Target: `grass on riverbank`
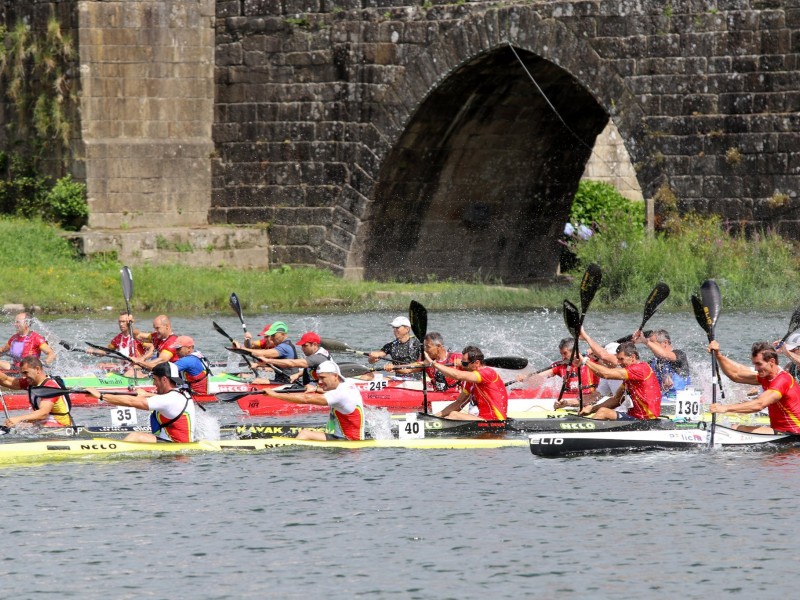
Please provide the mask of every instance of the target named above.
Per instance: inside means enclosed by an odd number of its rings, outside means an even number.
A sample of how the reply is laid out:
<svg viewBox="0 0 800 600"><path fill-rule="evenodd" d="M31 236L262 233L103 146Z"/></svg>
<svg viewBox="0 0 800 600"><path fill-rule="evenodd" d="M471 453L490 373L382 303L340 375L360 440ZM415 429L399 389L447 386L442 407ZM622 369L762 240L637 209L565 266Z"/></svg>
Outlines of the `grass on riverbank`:
<svg viewBox="0 0 800 600"><path fill-rule="evenodd" d="M133 266L134 284L133 311L157 313L229 312L228 299L231 292L236 292L246 312L262 311L266 307L275 312L315 312L379 310L405 310L412 298L432 309L528 309L542 307L560 309L564 297L578 303L579 271L575 282L528 288L445 282L417 284L344 281L325 271L309 269L280 269L270 272L212 268L187 268L181 265L157 266ZM790 244L773 234L750 240L728 235L717 220L688 222L679 236L650 238L615 225L577 249L582 263L598 262L603 269L603 283L592 308L640 308L652 287L660 280L669 284L673 292L664 307L687 308L690 295L707 277L716 277L721 285L725 308L794 307L799 296L798 258ZM79 259L69 244L50 225L5 218L0 221L0 276L3 282L0 304L15 303L40 307L47 313L96 312L107 306L124 309L119 273L121 265L117 261Z"/></svg>

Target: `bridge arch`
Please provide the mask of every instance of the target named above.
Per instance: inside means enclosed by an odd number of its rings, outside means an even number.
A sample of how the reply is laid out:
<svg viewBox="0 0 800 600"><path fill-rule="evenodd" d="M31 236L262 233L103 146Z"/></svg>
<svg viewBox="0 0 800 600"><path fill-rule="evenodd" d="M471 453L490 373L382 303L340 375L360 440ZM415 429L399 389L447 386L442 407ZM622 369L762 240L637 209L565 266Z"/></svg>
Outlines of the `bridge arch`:
<svg viewBox="0 0 800 600"><path fill-rule="evenodd" d="M366 278L380 278L389 264L392 276L416 281L431 275L464 279L477 277L513 282L525 282L555 274L560 250L558 239L596 137L613 117L624 140L636 135L642 114L617 74L609 70L595 52L559 22L518 8L499 16L496 24L486 18L465 19L459 32L450 30L422 56L415 56L391 91L408 110L403 127L382 131L386 139L395 140L380 163L349 260L349 267L361 267ZM469 48L458 40L483 40L480 48ZM635 161L637 145L628 148Z"/></svg>

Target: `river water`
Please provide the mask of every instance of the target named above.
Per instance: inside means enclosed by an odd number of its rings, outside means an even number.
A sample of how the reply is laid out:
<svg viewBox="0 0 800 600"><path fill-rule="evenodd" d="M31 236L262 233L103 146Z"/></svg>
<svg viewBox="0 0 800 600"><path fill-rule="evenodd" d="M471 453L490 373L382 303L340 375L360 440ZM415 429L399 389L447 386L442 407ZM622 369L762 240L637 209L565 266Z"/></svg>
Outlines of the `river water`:
<svg viewBox="0 0 800 600"><path fill-rule="evenodd" d="M2 566L5 595L23 598L306 598L310 596L392 598L782 598L793 595L797 545L791 538L800 488L800 452L693 452L549 459L534 458L526 447L481 451L333 450L286 449L264 453L101 459L3 468ZM439 330L456 349L475 342L489 355L522 355L540 369L557 357L556 342L566 334L560 314L542 311L525 313L430 313L428 331ZM307 328L369 350L391 340L390 314L372 313L321 317L285 316L294 340ZM716 330L724 350L744 363L751 341L783 336L789 314L723 313ZM706 388L709 361L703 351L705 336L690 314L657 314L647 327L666 327L693 363L695 385ZM60 319L40 324L52 340L103 342L115 334L115 319ZM176 331L194 336L200 349L214 356L224 341L209 325L213 318L231 333L242 333L237 319L219 315L174 321ZM625 334L639 324L640 314L589 312L585 326L603 342ZM103 423L108 410L77 408L81 422ZM211 406L211 413L224 423L239 419L234 406ZM62 352L56 371L71 371L80 355ZM253 332L277 317L261 315L247 322ZM725 388L731 398L742 393L729 383Z"/></svg>

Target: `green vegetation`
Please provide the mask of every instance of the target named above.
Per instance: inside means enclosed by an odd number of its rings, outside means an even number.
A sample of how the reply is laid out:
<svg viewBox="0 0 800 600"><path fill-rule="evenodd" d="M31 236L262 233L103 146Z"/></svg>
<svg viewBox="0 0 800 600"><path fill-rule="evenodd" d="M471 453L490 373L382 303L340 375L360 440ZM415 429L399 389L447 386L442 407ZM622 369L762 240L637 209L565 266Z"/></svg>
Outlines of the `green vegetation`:
<svg viewBox="0 0 800 600"><path fill-rule="evenodd" d="M570 222L576 225L583 224L591 227L595 223L603 223L610 219L623 218L630 219L632 224L638 224L643 231L645 218L643 202L633 202L622 196L617 189L607 183L589 180L582 180L576 193L570 213Z"/></svg>

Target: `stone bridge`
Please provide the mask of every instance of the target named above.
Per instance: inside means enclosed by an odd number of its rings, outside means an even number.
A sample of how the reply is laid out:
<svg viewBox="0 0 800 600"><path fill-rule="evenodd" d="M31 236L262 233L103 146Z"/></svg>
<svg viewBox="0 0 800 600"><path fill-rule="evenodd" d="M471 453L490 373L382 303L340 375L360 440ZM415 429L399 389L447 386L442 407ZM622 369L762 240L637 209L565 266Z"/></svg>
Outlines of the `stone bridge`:
<svg viewBox="0 0 800 600"><path fill-rule="evenodd" d="M183 226L261 224L269 229L271 265L317 265L354 277L480 277L520 283L554 275L558 260L558 237L598 135L610 124L617 128L644 196L651 199L663 185L677 196L679 209L718 213L730 220L771 225L796 236L798 182L800 0L680 0L670 3L645 0L455 2L392 0L81 0L74 23L81 46L81 141L88 149L81 160L91 194L92 228L113 228L124 205L130 229L151 227L153 218ZM136 170L156 169L160 175L136 190ZM149 162L141 155L151 142L160 150ZM25 0L40 9L65 3ZM130 213L147 195L150 208ZM130 83L133 73L146 80L141 87ZM123 188L126 202L114 197Z"/></svg>

